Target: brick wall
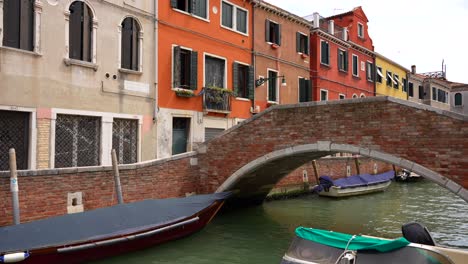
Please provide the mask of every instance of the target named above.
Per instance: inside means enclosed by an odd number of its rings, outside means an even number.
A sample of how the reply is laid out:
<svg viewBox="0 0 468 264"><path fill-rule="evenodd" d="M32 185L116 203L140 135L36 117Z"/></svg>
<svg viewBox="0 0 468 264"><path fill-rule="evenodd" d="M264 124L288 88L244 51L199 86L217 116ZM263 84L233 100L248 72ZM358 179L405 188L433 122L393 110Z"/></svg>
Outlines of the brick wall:
<svg viewBox="0 0 468 264"><path fill-rule="evenodd" d="M47 118L38 118L37 121L37 169L42 169L49 168L50 138L50 134L51 120Z"/></svg>

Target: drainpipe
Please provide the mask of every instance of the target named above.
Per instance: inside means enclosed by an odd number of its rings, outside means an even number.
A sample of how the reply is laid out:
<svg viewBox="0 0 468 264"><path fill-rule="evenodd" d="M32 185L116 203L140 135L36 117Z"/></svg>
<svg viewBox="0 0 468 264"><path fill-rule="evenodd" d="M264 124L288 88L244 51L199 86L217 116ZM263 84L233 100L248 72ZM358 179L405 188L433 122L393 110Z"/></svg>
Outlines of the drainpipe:
<svg viewBox="0 0 468 264"><path fill-rule="evenodd" d="M252 35L252 62L254 69L254 82L252 106L252 111L251 115L253 116L253 112L254 114L256 110L255 101L255 93L256 89L255 82L257 74L256 62L255 49L255 23L253 22L255 15L255 11L257 4L257 2L255 2L252 7L252 17L251 15L252 32L251 37Z"/></svg>
<svg viewBox="0 0 468 264"><path fill-rule="evenodd" d="M158 0L154 0L154 11L153 18L154 30L153 28L154 36L154 85L153 116L153 122L157 122L158 106L158 43L158 24L157 20L158 4Z"/></svg>

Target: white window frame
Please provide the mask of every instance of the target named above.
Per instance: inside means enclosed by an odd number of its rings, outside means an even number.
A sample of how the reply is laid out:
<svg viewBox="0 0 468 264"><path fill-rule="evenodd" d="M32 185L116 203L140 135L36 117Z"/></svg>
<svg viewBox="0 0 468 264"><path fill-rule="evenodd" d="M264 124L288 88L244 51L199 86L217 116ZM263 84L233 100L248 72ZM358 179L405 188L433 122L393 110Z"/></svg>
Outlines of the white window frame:
<svg viewBox="0 0 468 264"><path fill-rule="evenodd" d="M330 50L330 43L328 41L324 40L321 39L320 46L320 63L323 65L330 66L331 57ZM328 47L328 59L327 57L328 63L326 63L322 62L322 42L323 42L327 43Z"/></svg>
<svg viewBox="0 0 468 264"><path fill-rule="evenodd" d="M203 54L203 87L206 87L206 82L205 84L206 76L206 56L209 56L215 58L224 60L225 64L224 67L224 81L223 86L225 86L221 88L227 89L227 59L224 57L209 53L205 52Z"/></svg>
<svg viewBox="0 0 468 264"><path fill-rule="evenodd" d="M220 15L220 26L225 29L241 34L247 36L249 35L249 10L248 10L237 5L229 1L223 0L221 0L220 9L221 14ZM228 27L223 25L222 22L223 13L222 4L224 2L232 6L233 6L233 10L232 19L233 28ZM246 12L246 32L238 31L237 28L237 9L239 9Z"/></svg>
<svg viewBox="0 0 468 264"><path fill-rule="evenodd" d="M207 16L206 18L198 16L193 13L190 13L186 11L176 8L172 8L169 2L169 7L173 9L175 11L192 17L198 19L208 22L210 22L209 17L210 12L209 7L210 7L209 0L206 0L206 8L207 8L206 12ZM188 6L189 3L189 0L186 0Z"/></svg>
<svg viewBox="0 0 468 264"><path fill-rule="evenodd" d="M358 55L354 54L352 54L352 75L356 77L359 77L359 59ZM354 68L354 59L356 56L357 63L356 68L357 66L356 70L356 74L355 75Z"/></svg>
<svg viewBox="0 0 468 264"><path fill-rule="evenodd" d="M310 46L310 39L308 35L300 31L297 31L300 35L305 36L307 40L307 43L305 44L309 43L309 46ZM297 52L298 54L302 54L309 55L310 53L310 47L308 47L306 47L307 51L307 53L301 52L303 51L299 51Z"/></svg>
<svg viewBox="0 0 468 264"><path fill-rule="evenodd" d="M41 17L43 4L42 4L41 0L35 0L33 6L34 10L33 11L33 49L32 53L37 55L41 55ZM3 20L3 9L4 1L0 1L0 47L9 48L22 51L26 53L31 53L31 51L19 49L3 46L3 35L4 29Z"/></svg>
<svg viewBox="0 0 468 264"><path fill-rule="evenodd" d="M171 90L175 91L178 90L189 90L191 89L187 89L178 87L174 87L174 72L173 74L174 66L174 48L178 46L182 49L190 51L193 51L193 49L183 46L175 44L172 44L171 49Z"/></svg>
<svg viewBox="0 0 468 264"><path fill-rule="evenodd" d="M366 77L367 81L374 82L372 74L373 73L372 69L375 68L375 67L372 61L367 60L366 67Z"/></svg>
<svg viewBox="0 0 468 264"><path fill-rule="evenodd" d="M341 93L339 93L339 100L342 100L346 99L346 95Z"/></svg>
<svg viewBox="0 0 468 264"><path fill-rule="evenodd" d="M357 31L358 37L363 38L364 38L364 26L363 24L358 22L357 25L358 25L357 27Z"/></svg>
<svg viewBox="0 0 468 264"><path fill-rule="evenodd" d="M125 15L121 20L118 26L118 67L119 71L129 73L142 73L143 71L143 36L144 34L142 25L140 21L137 17L129 15ZM122 22L129 17L133 19L137 22L140 29L138 33L138 71L136 71L128 69L121 68L121 64L122 56L121 58L122 44Z"/></svg>
<svg viewBox="0 0 468 264"><path fill-rule="evenodd" d="M320 89L320 101L328 101L329 98L328 94L329 96L328 90L326 89ZM322 100L322 92L325 92L326 96L326 99L324 100Z"/></svg>
<svg viewBox="0 0 468 264"><path fill-rule="evenodd" d="M363 93L361 93L360 96L360 98L365 98L367 96Z"/></svg>
<svg viewBox="0 0 468 264"><path fill-rule="evenodd" d="M358 95L354 93L353 92L352 98L358 98Z"/></svg>
<svg viewBox="0 0 468 264"><path fill-rule="evenodd" d="M235 63L245 66L250 67L251 65L247 63L238 61L234 61ZM240 97L236 97L236 100L243 101L248 101L250 102L251 100L247 98ZM233 75L232 78L234 77ZM255 80L254 81L255 83Z"/></svg>
<svg viewBox="0 0 468 264"><path fill-rule="evenodd" d="M71 0L65 7L65 12L64 10L65 18L65 52L64 56L66 65L75 64L73 65L85 66L90 65L88 66L94 67L97 71L97 38L98 20L96 16L96 12L94 8L88 0ZM70 18L70 14L69 7L75 2L84 2L90 9L92 13L93 17L92 21L91 42L91 62L83 61L70 58L69 35L70 35L69 28Z"/></svg>
<svg viewBox="0 0 468 264"><path fill-rule="evenodd" d="M100 159L101 163L97 166L107 166L112 164L111 157L112 144L113 122L113 118L138 120L138 129L137 158L137 162L141 162L141 139L143 120L143 116L141 115L122 114L107 112L100 112L80 110L69 109L51 108L52 115L51 120L49 163L50 168L55 168L55 150L56 128L56 124L57 114L86 116L99 117L101 118L100 145Z"/></svg>
<svg viewBox="0 0 468 264"><path fill-rule="evenodd" d="M382 72L382 67L376 65L376 67L375 65L377 76L378 74L381 78L381 80L382 81L378 82L377 79L376 77L376 82L380 83L383 83L384 76Z"/></svg>
<svg viewBox="0 0 468 264"><path fill-rule="evenodd" d="M269 84L270 80L264 83L268 83L267 88L267 95L266 99L268 103L274 103L278 104L280 101L280 97L279 88L280 88L279 84L279 80L278 76L280 76L279 71L275 70L276 69L267 68L267 79L269 75L270 70L272 72L276 72L277 76L276 74L277 78L274 80L276 83L276 96L277 101L270 101L269 98Z"/></svg>

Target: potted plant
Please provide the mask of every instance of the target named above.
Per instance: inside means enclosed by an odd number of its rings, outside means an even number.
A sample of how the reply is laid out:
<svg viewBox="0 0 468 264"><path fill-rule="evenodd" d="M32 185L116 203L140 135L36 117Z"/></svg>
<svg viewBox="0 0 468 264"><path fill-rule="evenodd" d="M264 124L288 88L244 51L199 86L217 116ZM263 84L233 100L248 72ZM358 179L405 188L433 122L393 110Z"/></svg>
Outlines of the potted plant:
<svg viewBox="0 0 468 264"><path fill-rule="evenodd" d="M176 89L175 92L177 96L182 97L193 97L195 95L193 91L192 90L182 89Z"/></svg>

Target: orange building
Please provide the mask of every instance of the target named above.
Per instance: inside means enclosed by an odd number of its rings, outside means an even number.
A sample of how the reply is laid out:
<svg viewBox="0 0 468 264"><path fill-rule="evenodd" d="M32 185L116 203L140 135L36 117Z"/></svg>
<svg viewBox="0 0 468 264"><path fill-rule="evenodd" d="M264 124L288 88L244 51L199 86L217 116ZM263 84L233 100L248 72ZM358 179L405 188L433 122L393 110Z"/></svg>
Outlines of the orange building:
<svg viewBox="0 0 468 264"><path fill-rule="evenodd" d="M158 20L158 38L157 42L158 56L158 86L157 99L158 109L157 120L158 124L157 157L161 158L192 150L196 144L203 142L239 122L250 117L254 88L254 72L252 60L252 5L250 1L236 0L211 1L207 0L159 1Z"/></svg>
<svg viewBox="0 0 468 264"><path fill-rule="evenodd" d="M259 0L254 9L254 56L256 76L254 110L256 112L262 111L270 105L281 104L290 104L311 101L312 95L309 63L311 59L309 49L309 37L311 25L307 20L290 13L280 8Z"/></svg>

